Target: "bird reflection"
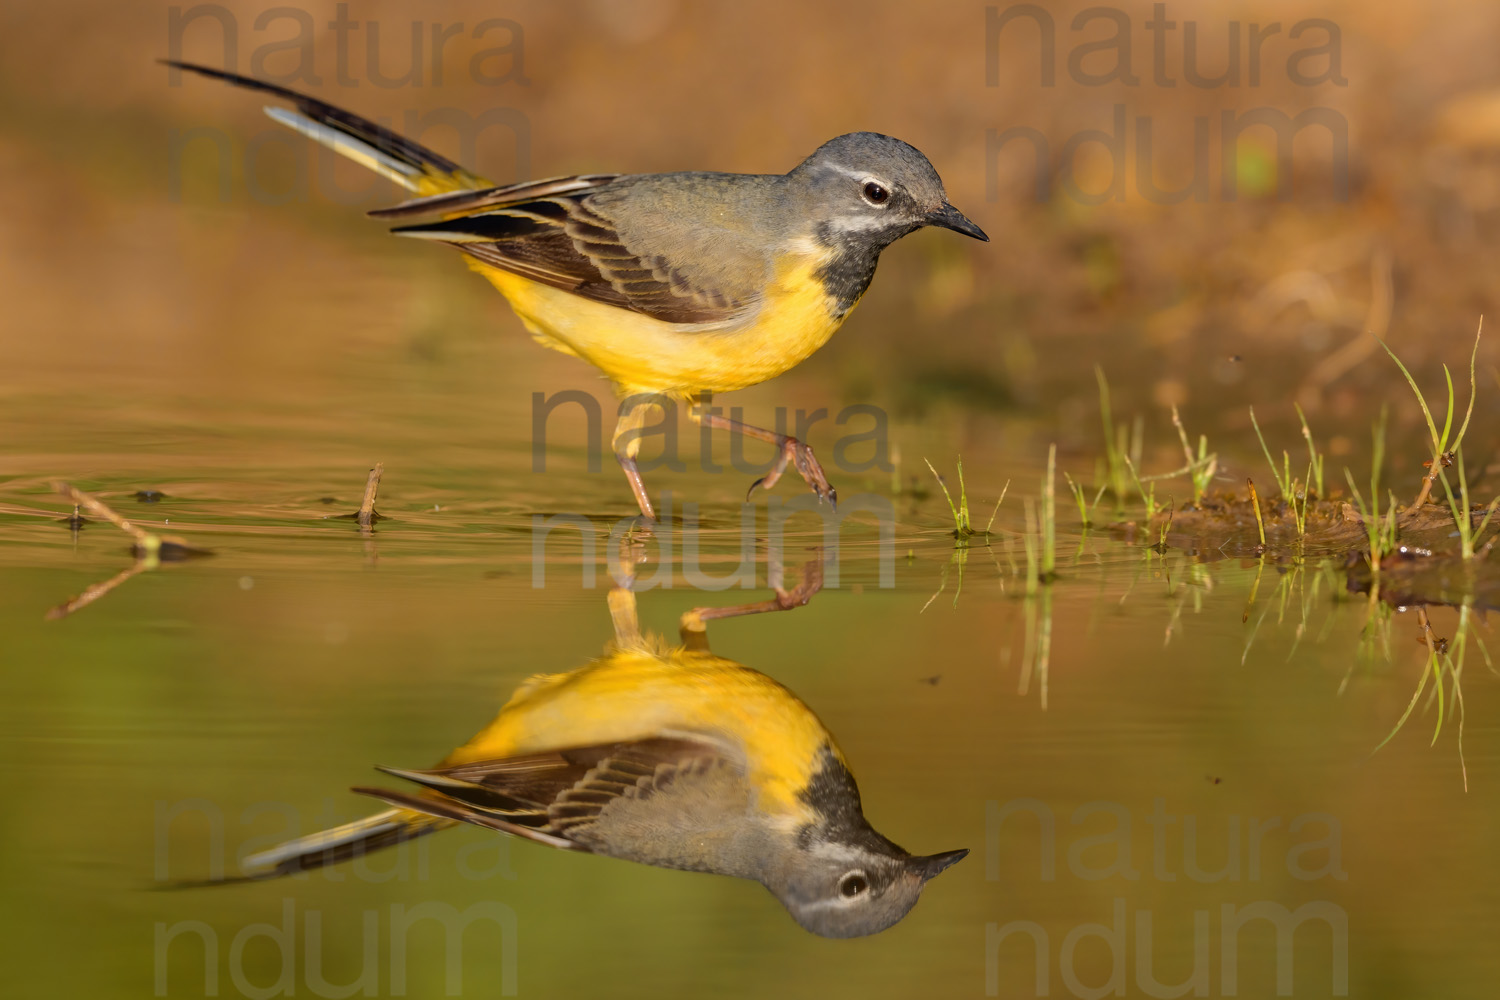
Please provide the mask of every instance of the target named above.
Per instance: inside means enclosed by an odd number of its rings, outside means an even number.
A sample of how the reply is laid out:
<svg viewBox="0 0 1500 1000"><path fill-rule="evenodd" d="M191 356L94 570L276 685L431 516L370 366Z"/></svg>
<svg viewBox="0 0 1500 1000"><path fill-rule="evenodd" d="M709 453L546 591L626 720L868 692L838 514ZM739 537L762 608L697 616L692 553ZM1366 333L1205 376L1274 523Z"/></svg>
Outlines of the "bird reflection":
<svg viewBox="0 0 1500 1000"><path fill-rule="evenodd" d="M602 658L568 673L534 676L522 684L487 727L431 770L380 769L419 786L412 790L355 788L393 807L361 820L285 843L247 859L245 878L275 877L336 863L463 822L566 850L583 851L667 868L729 875L762 882L801 926L820 936L852 937L876 933L896 923L915 905L927 881L968 854L966 849L916 857L883 836L866 822L854 778L831 735L810 709L777 681L710 651L705 626L712 619L794 608L806 603L822 586L821 559L812 560L792 589L784 589L773 566L774 597L750 604L691 610L682 617L679 643L641 632L629 579L607 596L615 633Z"/></svg>

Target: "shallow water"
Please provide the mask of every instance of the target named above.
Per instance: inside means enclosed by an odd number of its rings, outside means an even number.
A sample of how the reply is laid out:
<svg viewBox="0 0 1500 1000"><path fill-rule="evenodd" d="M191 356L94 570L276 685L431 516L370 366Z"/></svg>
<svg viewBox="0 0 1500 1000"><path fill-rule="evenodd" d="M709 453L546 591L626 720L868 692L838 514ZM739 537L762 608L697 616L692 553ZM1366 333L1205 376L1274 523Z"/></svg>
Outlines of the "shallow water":
<svg viewBox="0 0 1500 1000"><path fill-rule="evenodd" d="M271 841L367 811L347 787L371 781L373 764L422 768L473 733L524 676L582 666L609 639L607 530L633 512L617 469L587 473L581 421L556 423L545 475L531 471L529 406L531 345L494 340L425 370L398 352L262 392L210 391L150 374L81 391L47 384L0 399L8 441L0 473L0 697L7 893L0 909L17 995L272 995L332 995L357 980L382 994L548 996L1096 995L1113 982L1128 996L1152 996L1192 975L1208 995L1325 996L1487 996L1500 962L1474 939L1500 894L1490 857L1500 813L1497 685L1476 652L1467 659L1461 763L1450 690L1435 746L1436 705L1423 705L1379 753L1425 669L1413 614L1376 613L1333 572L1158 553L1089 532L1062 508L1056 583L1026 596L1024 496L1034 496L1046 453L1029 431L995 417L979 434L951 420L891 429L905 453L947 464L962 440L967 488L981 526L1008 479L993 535L956 549L941 493L892 496L890 474L832 475L844 495L888 503L895 535L883 542L876 514L852 515L835 549L806 513L789 522L783 558L792 567L822 542L839 574L805 609L710 624L714 650L774 676L810 704L842 743L876 828L913 851L974 850L934 883L908 919L876 938L830 943L800 931L765 891L747 882L656 870L459 829L363 862L283 881L163 891L171 882L214 876ZM794 479L762 498L749 564L758 589L703 593L689 584L742 569L741 474L655 471L647 483L701 503L700 523L661 528L639 573L662 583L640 595L644 623L670 634L684 609L764 597L769 507L803 496ZM176 535L213 556L145 570L68 617L44 622L48 609L132 566L126 535L95 518L75 535L49 478L67 478L151 530ZM386 463L373 534L349 520L373 461ZM466 933L432 920L404 929L419 907L482 904ZM561 527L537 547L535 515L582 514L594 531ZM796 388L745 403L808 403ZM1437 634L1455 635L1455 613L1436 610ZM1292 935L1278 954L1274 920Z"/></svg>
<svg viewBox="0 0 1500 1000"><path fill-rule="evenodd" d="M1255 405L1268 452L1303 446L1291 401L1307 410L1335 487L1368 481L1372 422L1390 407L1385 485L1409 501L1430 455L1419 405L1370 333L1397 350L1442 417L1443 363L1463 385L1476 319L1497 312L1495 4L1420 5L1335 1L1299 23L1287 11L1174 3L1163 86L1155 0L1104 10L1122 29L1121 76L1097 86L1112 47L1082 23L1099 12L981 4L911 4L451 3L418 23L398 4L357 4L358 35L312 11L227 0L201 5L10 2L0 18L0 802L0 996L49 997L348 996L698 997L1213 996L1493 997L1500 966L1493 940L1500 903L1500 686L1485 651L1497 574L1434 560L1386 576L1385 598L1468 596L1473 607L1399 611L1350 588L1341 568L1289 559L1284 517L1265 560L1249 517L1178 521L1158 554L1154 527L1082 529L1060 477L1056 580L1027 593L1028 516L1053 441L1060 469L1094 490L1102 441L1094 365L1111 377L1116 428L1143 427L1142 475L1182 464L1172 408L1219 458L1219 491L1270 483L1246 406ZM796 477L741 506L754 471L705 472L684 426L684 471L646 470L646 482L671 515L638 568L643 622L670 636L685 609L764 598L775 561L793 570L822 546L830 576L806 608L710 624L712 647L789 685L840 739L876 829L917 853L970 847L905 920L873 939L828 942L802 931L760 886L562 852L465 828L303 878L194 888L271 843L367 813L375 765L424 768L476 731L526 676L584 665L608 640L609 533L636 512L612 460L590 473L584 411L565 405L549 422L546 472L533 469L533 396L608 390L594 370L534 345L498 296L444 248L391 238L362 212L405 197L351 163L333 169L261 113L257 96L175 76L152 60L172 55L272 76L411 133L501 182L580 171L785 170L830 136L867 126L914 142L992 243L929 230L899 240L846 328L793 372L721 401L766 424L774 410L883 406L895 470L837 469L831 417L810 433L849 514L832 537L806 512ZM135 561L127 534L91 513L77 532L53 479L93 493L140 526L213 554L180 562ZM1481 342L1469 458L1480 503L1495 495L1495 337ZM978 527L1009 483L991 535L959 545L926 458L956 486L959 456ZM375 462L385 467L373 533L350 520ZM1321 125L1293 137L1249 123L1263 111ZM1448 641L1436 685L1423 639ZM1199 122L1222 140L1200 168ZM1188 485L1152 480L1179 509Z"/></svg>

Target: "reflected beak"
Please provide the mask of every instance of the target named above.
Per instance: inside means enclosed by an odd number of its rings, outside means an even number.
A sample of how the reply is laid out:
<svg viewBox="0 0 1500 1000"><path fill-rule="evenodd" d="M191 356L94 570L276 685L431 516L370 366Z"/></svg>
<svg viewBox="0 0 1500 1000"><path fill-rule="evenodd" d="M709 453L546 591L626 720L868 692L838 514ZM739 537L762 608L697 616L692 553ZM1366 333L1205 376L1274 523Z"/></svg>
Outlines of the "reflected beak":
<svg viewBox="0 0 1500 1000"><path fill-rule="evenodd" d="M963 215L960 211L950 204L945 203L942 208L929 214L926 219L928 225L942 227L988 243L988 237L980 227Z"/></svg>
<svg viewBox="0 0 1500 1000"><path fill-rule="evenodd" d="M965 857L969 854L969 849L961 849L928 856L912 858L910 862L911 869L920 876L923 882L928 881ZM980 233L981 239L984 234Z"/></svg>

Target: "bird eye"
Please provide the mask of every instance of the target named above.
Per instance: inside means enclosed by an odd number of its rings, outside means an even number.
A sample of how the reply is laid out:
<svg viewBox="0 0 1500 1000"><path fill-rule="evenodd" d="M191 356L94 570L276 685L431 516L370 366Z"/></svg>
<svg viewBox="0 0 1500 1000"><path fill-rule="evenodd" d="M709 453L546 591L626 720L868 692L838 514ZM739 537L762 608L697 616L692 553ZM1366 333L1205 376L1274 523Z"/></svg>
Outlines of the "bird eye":
<svg viewBox="0 0 1500 1000"><path fill-rule="evenodd" d="M859 895L867 890L868 882L861 872L850 872L840 881L839 890L844 897L851 898Z"/></svg>
<svg viewBox="0 0 1500 1000"><path fill-rule="evenodd" d="M868 202L875 205L882 205L890 198L889 190L874 180L866 182L863 188L863 195Z"/></svg>

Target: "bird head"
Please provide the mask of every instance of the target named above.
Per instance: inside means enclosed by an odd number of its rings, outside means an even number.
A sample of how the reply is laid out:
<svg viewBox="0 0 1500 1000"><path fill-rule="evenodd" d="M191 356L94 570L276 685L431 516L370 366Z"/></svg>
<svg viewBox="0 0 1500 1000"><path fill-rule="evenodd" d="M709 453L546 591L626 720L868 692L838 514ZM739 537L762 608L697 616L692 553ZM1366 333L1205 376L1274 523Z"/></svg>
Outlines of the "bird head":
<svg viewBox="0 0 1500 1000"><path fill-rule="evenodd" d="M916 903L926 882L968 854L967 849L916 857L875 831L864 817L858 786L839 753L829 744L822 748L808 783L799 796L815 818L801 826L787 843L780 843L779 862L768 869L763 880L801 926L819 936L843 938L875 934L899 922Z"/></svg>
<svg viewBox="0 0 1500 1000"><path fill-rule="evenodd" d="M986 242L986 233L949 203L939 175L921 151L900 140L870 131L841 135L823 144L787 176L807 184L816 197L818 209L832 236L884 246L921 227L932 226L946 228Z"/></svg>
<svg viewBox="0 0 1500 1000"><path fill-rule="evenodd" d="M968 854L967 849L926 856L913 856L887 841L881 846L832 842L812 843L789 864L785 879L769 886L804 929L823 937L848 938L875 934L897 923L914 907L927 881Z"/></svg>

